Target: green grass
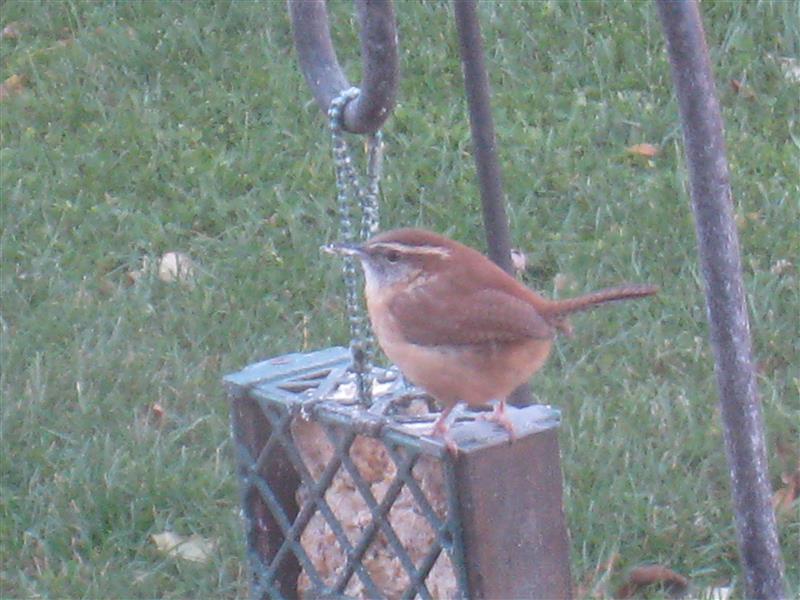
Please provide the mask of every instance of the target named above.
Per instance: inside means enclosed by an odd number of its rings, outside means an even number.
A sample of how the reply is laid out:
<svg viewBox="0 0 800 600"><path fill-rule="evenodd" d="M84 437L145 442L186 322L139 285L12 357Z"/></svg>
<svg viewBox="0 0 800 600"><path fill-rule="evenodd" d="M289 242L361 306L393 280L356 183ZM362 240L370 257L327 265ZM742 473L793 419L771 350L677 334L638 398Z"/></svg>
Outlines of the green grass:
<svg viewBox="0 0 800 600"><path fill-rule="evenodd" d="M247 579L222 375L262 357L346 342L343 295L336 265L317 250L336 235L334 184L326 126L297 69L283 3L9 2L0 8L0 27L19 22L22 37L1 39L0 80L21 74L26 90L1 103L2 246L2 436L0 506L0 593L3 597L206 598L246 596ZM560 341L551 363L535 378L535 395L563 409L562 448L574 578L593 594L610 594L637 563L660 562L691 578L697 589L728 582L740 584L725 462L677 114L659 25L651 3L483 3L481 10L494 92L494 108L514 243L529 255L528 283L550 295L556 273L567 277L569 294L628 280L656 282L664 290L658 298L578 317L575 339ZM723 108L769 451L773 486L787 466L776 450L780 444L797 453L800 430L800 283L800 118L797 83L785 78L780 59L800 57L798 2L702 3ZM387 156L383 193L383 226L423 225L481 247L480 215L451 9L441 3L399 3L402 79L397 109L386 126ZM199 264L195 286L168 284L149 274L130 286L127 274L172 249L188 253ZM218 543L210 564L198 565L163 556L149 536L167 530L207 537ZM800 519L795 511L779 521L790 595L800 593ZM360 70L350 3L336 3L333 22L341 59L354 81ZM663 152L650 162L626 155L627 145L656 143ZM733 93L731 79L743 82L754 97ZM156 402L166 411L161 423L149 411ZM619 554L610 574L601 566Z"/></svg>

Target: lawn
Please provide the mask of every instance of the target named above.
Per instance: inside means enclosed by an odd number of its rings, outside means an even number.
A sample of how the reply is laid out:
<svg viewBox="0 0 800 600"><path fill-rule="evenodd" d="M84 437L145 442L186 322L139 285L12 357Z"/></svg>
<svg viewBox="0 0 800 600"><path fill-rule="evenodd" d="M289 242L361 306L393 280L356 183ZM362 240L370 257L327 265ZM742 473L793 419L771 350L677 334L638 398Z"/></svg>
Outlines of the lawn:
<svg viewBox="0 0 800 600"><path fill-rule="evenodd" d="M283 2L35 2L9 0L1 6L0 178L2 185L0 544L0 596L62 598L245 598L247 578L223 375L263 357L347 343L344 296L337 263L318 250L336 237L335 188L326 125L297 68ZM481 14L494 94L493 103L514 245L527 254L526 283L549 295L570 295L624 281L654 282L663 289L659 297L578 316L575 338L560 340L549 365L533 379L536 399L561 407L564 423L560 433L573 575L580 597L609 597L633 566L658 562L691 579L695 591L740 584L726 466L677 112L659 23L651 3L482 3ZM796 467L800 450L800 227L800 4L796 2L703 2L702 6L723 112L774 488ZM451 7L443 3L400 3L398 10L402 77L398 104L385 129L387 153L382 191L382 226L420 225L483 248L478 198ZM800 519L797 502L778 516L790 596L800 595ZM333 23L340 58L354 82L360 77L356 30L349 3L336 2ZM213 542L208 563L186 561L159 551L151 536L168 531ZM191 282L161 281L155 269L165 252L184 252L195 263ZM655 145L660 153L648 158L625 150L641 142Z"/></svg>

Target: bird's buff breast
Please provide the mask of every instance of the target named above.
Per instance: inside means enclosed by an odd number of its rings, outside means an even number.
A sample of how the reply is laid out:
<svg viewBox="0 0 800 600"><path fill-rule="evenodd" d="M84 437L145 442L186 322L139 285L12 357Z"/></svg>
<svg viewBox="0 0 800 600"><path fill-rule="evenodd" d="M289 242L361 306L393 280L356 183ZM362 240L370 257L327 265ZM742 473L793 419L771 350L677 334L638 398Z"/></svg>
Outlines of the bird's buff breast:
<svg viewBox="0 0 800 600"><path fill-rule="evenodd" d="M515 389L530 378L542 365L548 357L552 344L551 340L541 339L527 339L519 342L429 346L411 343L403 338L389 311L383 309L383 298L376 294L368 300L368 309L376 336L384 352L411 382L424 389L442 404L450 405L461 401L473 406L485 405L492 400L505 399Z"/></svg>

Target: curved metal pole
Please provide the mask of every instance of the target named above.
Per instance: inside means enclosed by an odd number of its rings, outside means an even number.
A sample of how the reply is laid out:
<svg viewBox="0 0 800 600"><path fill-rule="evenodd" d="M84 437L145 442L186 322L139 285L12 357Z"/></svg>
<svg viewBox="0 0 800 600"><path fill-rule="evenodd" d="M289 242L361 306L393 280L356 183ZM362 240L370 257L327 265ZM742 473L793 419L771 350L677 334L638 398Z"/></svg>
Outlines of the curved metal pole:
<svg viewBox="0 0 800 600"><path fill-rule="evenodd" d="M344 128L351 133L375 133L390 115L395 103L398 75L397 38L393 0L356 0L357 11L361 27L360 35L363 70L361 93L356 99L348 103L344 111ZM343 91L351 87L338 62L331 38L325 0L287 0L292 23L294 40L302 72L320 108L326 114L332 100Z"/></svg>
<svg viewBox="0 0 800 600"><path fill-rule="evenodd" d="M732 199L723 133L723 124L698 6L695 0L657 0L657 7L665 33L682 123L700 258L705 287L711 342L715 360L725 443L732 480L732 489L739 549L745 577L747 598L784 599L783 568L768 478L763 424L752 357L750 331L743 284L738 237L733 215Z"/></svg>

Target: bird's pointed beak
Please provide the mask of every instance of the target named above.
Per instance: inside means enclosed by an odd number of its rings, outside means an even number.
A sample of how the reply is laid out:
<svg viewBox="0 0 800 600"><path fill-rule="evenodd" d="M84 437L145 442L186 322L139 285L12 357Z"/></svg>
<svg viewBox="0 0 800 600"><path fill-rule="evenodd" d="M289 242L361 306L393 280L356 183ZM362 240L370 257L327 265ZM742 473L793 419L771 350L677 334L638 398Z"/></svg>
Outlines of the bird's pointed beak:
<svg viewBox="0 0 800 600"><path fill-rule="evenodd" d="M359 257L365 255L364 247L358 244L334 243L326 246L322 246L321 250L329 254L333 254L343 256Z"/></svg>

